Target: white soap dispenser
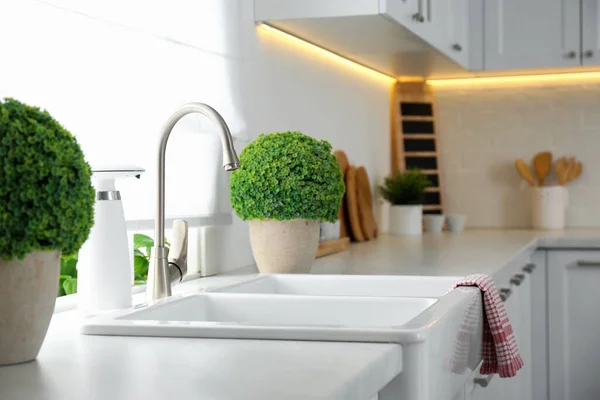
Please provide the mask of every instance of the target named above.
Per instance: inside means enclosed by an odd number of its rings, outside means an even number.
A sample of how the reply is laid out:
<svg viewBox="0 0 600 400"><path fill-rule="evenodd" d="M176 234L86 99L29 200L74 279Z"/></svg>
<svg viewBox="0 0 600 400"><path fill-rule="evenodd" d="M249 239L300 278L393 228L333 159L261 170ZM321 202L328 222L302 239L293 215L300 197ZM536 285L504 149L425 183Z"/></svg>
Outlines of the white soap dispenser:
<svg viewBox="0 0 600 400"><path fill-rule="evenodd" d="M93 168L92 182L96 192L94 223L88 239L80 250L78 260L78 304L79 310L86 314L129 307L132 305L132 279L130 251L128 242L127 229L120 192L115 189L115 180L124 178L139 177L145 170L138 167Z"/></svg>

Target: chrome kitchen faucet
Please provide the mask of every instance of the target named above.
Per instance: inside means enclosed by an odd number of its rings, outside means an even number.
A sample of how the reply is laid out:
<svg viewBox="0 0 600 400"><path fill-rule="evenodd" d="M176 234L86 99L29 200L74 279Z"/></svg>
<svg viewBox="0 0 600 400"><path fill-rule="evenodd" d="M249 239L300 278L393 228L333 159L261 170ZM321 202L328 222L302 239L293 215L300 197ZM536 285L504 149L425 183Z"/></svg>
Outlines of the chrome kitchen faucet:
<svg viewBox="0 0 600 400"><path fill-rule="evenodd" d="M169 137L174 127L181 118L188 114L199 113L209 118L216 126L220 135L223 152L223 168L227 171L232 171L238 169L240 165L239 160L233 145L233 140L227 124L219 113L210 106L200 103L188 103L183 106L172 115L162 127L158 158L157 207L155 222L155 236L153 265L149 271L147 284L146 295L147 300L155 300L171 296L171 284L176 281L181 281L187 272L188 225L186 221L180 220L174 221L173 228L174 232L171 245L172 250L169 258L169 250L165 245L165 177L166 149Z"/></svg>

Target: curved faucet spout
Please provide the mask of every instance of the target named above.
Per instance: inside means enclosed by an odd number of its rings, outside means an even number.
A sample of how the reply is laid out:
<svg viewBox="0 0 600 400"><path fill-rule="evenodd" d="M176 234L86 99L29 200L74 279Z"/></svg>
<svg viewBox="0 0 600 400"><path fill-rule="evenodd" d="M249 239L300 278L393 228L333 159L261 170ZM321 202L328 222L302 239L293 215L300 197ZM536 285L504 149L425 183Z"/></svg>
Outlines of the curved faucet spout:
<svg viewBox="0 0 600 400"><path fill-rule="evenodd" d="M229 128L220 114L214 108L202 103L188 103L175 112L165 123L162 128L158 156L157 206L155 224L154 264L149 271L147 286L147 300L154 300L171 296L171 284L168 269L168 248L164 246L165 234L165 178L166 150L169 137L176 123L187 114L196 113L206 116L214 123L220 136L223 152L223 168L227 171L232 171L239 168L239 161L233 145L233 140Z"/></svg>

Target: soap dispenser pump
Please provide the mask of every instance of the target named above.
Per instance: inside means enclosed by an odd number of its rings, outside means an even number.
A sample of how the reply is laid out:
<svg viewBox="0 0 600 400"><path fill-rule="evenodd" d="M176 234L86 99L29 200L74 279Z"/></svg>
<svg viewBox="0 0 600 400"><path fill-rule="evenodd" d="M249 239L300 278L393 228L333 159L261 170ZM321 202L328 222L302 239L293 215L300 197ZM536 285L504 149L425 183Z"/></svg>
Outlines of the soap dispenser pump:
<svg viewBox="0 0 600 400"><path fill-rule="evenodd" d="M129 247L126 224L120 192L115 188L115 180L134 177L139 178L145 169L136 167L93 168L92 182L96 192L96 199L94 209L94 224L87 240L80 250L78 260L78 308L85 314L129 307L132 305L132 279L130 251Z"/></svg>

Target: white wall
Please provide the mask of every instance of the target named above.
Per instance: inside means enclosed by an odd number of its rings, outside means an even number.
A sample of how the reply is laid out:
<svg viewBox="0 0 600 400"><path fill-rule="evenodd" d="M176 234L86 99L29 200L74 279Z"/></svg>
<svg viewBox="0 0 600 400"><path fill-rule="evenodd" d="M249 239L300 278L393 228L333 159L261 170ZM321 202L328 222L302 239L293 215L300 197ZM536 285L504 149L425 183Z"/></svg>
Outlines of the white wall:
<svg viewBox="0 0 600 400"><path fill-rule="evenodd" d="M575 156L583 162L584 169L580 179L568 185L570 200L567 225L574 227L600 227L600 175L596 173L600 168L600 82L580 81L546 85L528 83L487 86L437 87L435 91L437 110L437 127L440 145L447 211L451 213L464 213L468 215L468 224L472 227L530 227L530 206L527 186L519 177L514 167L514 159L521 158L530 162L536 152L550 150L556 156Z"/></svg>
<svg viewBox="0 0 600 400"><path fill-rule="evenodd" d="M155 162L159 128L172 111L185 102L198 101L211 104L224 115L241 147L262 132L299 130L314 137L330 140L334 148L345 149L352 163L366 166L373 184L388 172L389 82L365 75L257 30L254 24L251 0L173 0L153 1L131 0L0 0L0 97L10 96L47 109L68 129L76 135L92 165L111 163L142 165L147 171L140 181L123 182L120 187L124 193L126 213L129 219L153 218L155 193ZM222 198L216 198L216 187L227 178L221 170L210 125L199 117L187 117L169 141L167 181L167 215L196 215L230 208ZM202 240L211 273L252 264L246 225L235 217L233 227L211 229L212 235Z"/></svg>

